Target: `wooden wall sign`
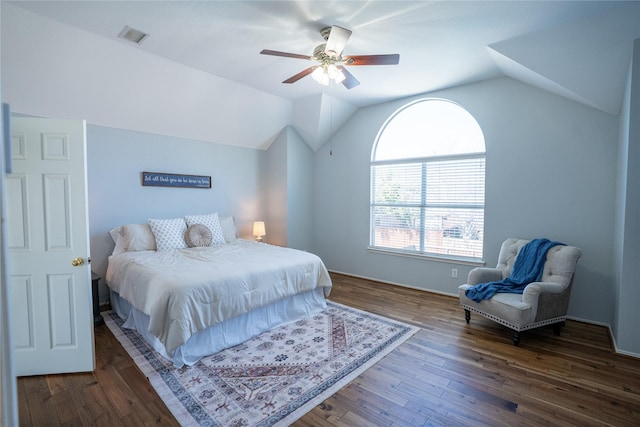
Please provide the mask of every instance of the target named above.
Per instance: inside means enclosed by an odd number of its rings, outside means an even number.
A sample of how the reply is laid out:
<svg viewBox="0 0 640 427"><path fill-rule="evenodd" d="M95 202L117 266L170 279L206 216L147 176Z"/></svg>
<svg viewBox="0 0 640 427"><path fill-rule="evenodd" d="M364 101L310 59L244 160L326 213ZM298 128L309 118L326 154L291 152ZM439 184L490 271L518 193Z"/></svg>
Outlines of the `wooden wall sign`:
<svg viewBox="0 0 640 427"><path fill-rule="evenodd" d="M176 174L152 172L142 172L142 186L149 186L172 187L201 188L211 188L212 185L211 176L188 175L184 174Z"/></svg>

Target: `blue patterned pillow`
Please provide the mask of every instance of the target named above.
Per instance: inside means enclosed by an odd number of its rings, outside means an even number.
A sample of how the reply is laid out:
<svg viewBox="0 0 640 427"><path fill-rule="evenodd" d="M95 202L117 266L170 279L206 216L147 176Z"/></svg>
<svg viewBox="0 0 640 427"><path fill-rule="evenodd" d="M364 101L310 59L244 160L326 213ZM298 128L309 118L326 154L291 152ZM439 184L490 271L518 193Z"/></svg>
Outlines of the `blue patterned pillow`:
<svg viewBox="0 0 640 427"><path fill-rule="evenodd" d="M225 240L217 212L212 214L202 215L189 215L185 216L187 226L191 226L195 224L202 224L211 230L212 238L211 245L224 244Z"/></svg>
<svg viewBox="0 0 640 427"><path fill-rule="evenodd" d="M149 224L156 240L157 250L160 251L165 251L173 249L181 249L187 247L184 237L187 227L183 218L174 218L172 219L149 219Z"/></svg>

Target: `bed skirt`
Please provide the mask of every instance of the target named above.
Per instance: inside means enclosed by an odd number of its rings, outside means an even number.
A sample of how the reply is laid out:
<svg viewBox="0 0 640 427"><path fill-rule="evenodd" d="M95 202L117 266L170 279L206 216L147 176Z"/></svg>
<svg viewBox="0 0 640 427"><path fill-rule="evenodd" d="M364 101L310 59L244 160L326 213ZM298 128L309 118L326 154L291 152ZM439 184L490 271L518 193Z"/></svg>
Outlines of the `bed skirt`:
<svg viewBox="0 0 640 427"><path fill-rule="evenodd" d="M265 331L285 323L309 317L327 308L323 288L317 288L307 292L289 297L218 324L196 333L189 338L186 343L176 349L173 356L169 355L160 340L149 332L149 316L134 308L115 291L110 290L111 305L113 309L125 322L123 326L137 331L156 351L169 360L177 367L194 364L203 357L216 353L224 349L241 343Z"/></svg>

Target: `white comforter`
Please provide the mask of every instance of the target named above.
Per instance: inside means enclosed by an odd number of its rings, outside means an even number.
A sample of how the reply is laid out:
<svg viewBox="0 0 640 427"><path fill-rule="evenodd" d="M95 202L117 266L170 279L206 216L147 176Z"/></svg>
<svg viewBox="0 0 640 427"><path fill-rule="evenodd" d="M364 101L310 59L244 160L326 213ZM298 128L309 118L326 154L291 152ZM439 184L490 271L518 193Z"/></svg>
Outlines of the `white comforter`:
<svg viewBox="0 0 640 427"><path fill-rule="evenodd" d="M327 297L331 288L331 281L325 266L318 256L306 252L240 239L234 242L212 247L182 249L163 252L150 251L126 252L110 257L106 278L109 287L117 292L132 305L150 317L149 329L164 345L169 355L188 340L191 335L208 327L289 296L322 287Z"/></svg>

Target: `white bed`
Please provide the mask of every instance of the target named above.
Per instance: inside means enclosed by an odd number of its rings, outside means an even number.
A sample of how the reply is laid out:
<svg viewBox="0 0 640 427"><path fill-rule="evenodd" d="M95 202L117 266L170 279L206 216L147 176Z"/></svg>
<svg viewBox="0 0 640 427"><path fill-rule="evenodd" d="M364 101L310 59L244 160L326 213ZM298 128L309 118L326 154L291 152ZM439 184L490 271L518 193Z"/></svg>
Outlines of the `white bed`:
<svg viewBox="0 0 640 427"><path fill-rule="evenodd" d="M231 238L226 232L224 241L211 246L157 250L149 249L152 242L144 225L128 225L111 231L117 246L109 260L106 281L111 291L111 304L120 317L125 320L125 327L136 329L154 348L176 366L191 365L201 358L242 342L264 331L283 323L310 316L326 308L325 297L329 295L331 282L328 272L319 257L306 252L247 240ZM129 227L128 244L123 243L122 236L127 234L123 227ZM138 238L131 238L131 227L137 227Z"/></svg>

